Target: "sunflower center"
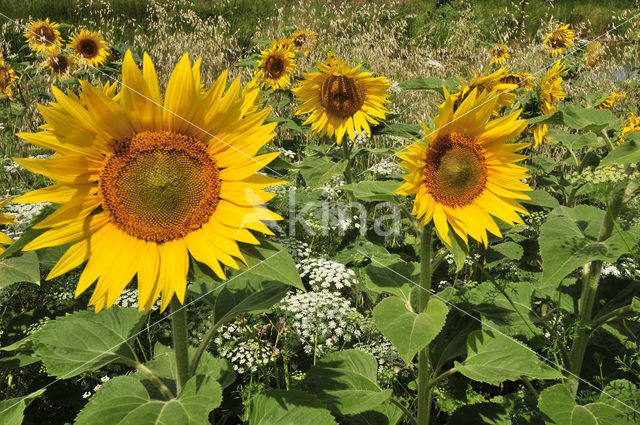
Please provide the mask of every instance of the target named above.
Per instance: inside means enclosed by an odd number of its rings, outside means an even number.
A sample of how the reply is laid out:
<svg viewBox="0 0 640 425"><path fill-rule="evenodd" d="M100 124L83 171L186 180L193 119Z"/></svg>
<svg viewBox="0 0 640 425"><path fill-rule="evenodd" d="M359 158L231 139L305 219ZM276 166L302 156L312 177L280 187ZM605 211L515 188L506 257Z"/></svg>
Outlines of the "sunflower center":
<svg viewBox="0 0 640 425"><path fill-rule="evenodd" d="M49 63L54 73L60 75L65 74L69 67L69 61L65 55L60 55L54 57L49 60Z"/></svg>
<svg viewBox="0 0 640 425"><path fill-rule="evenodd" d="M272 78L276 79L282 76L284 72L285 68L282 58L274 56L270 56L267 60L266 65L266 69Z"/></svg>
<svg viewBox="0 0 640 425"><path fill-rule="evenodd" d="M207 152L205 146L194 138L171 132L159 132L145 131L118 143L113 154L109 156L100 176L100 191L104 208L119 228L130 235L146 241L165 242L181 238L205 224L218 206L221 183L220 172L215 161Z"/></svg>
<svg viewBox="0 0 640 425"><path fill-rule="evenodd" d="M566 42L564 34L557 32L558 33L554 33L550 39L550 43L553 48L565 47L565 42Z"/></svg>
<svg viewBox="0 0 640 425"><path fill-rule="evenodd" d="M352 116L363 106L365 98L364 91L360 85L354 78L342 75L331 75L324 80L321 86L320 92L321 102L327 111L334 115L344 118Z"/></svg>
<svg viewBox="0 0 640 425"><path fill-rule="evenodd" d="M49 42L54 42L56 37L54 32L50 27L46 26L41 26L34 31L39 37L41 40L45 40Z"/></svg>
<svg viewBox="0 0 640 425"><path fill-rule="evenodd" d="M300 47L304 44L306 40L306 36L303 34L299 35L294 39L294 45L299 48Z"/></svg>
<svg viewBox="0 0 640 425"><path fill-rule="evenodd" d="M86 58L92 58L96 56L98 51L98 47L94 40L87 39L80 42L78 49L82 56Z"/></svg>
<svg viewBox="0 0 640 425"><path fill-rule="evenodd" d="M7 87L10 83L11 82L9 73L3 68L0 68L0 88L2 88Z"/></svg>
<svg viewBox="0 0 640 425"><path fill-rule="evenodd" d="M485 162L485 158L482 147L466 136L454 133L436 139L427 150L423 175L423 181L428 191L437 202L452 207L467 205L483 192L487 179L487 170Z"/></svg>

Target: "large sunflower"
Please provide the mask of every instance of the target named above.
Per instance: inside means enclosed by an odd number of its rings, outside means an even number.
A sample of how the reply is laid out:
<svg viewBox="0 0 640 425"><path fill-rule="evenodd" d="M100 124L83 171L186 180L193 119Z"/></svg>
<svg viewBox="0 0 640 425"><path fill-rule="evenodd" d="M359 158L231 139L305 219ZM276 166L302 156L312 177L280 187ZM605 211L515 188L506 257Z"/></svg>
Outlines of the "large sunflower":
<svg viewBox="0 0 640 425"><path fill-rule="evenodd" d="M569 29L569 24L561 27L560 26L550 33L543 39L543 43L548 52L554 57L563 53L563 51L574 44L575 32Z"/></svg>
<svg viewBox="0 0 640 425"><path fill-rule="evenodd" d="M9 244L14 243L12 239L4 233L0 232L0 253L2 253L5 249L2 244ZM17 223L13 220L13 216L8 214L0 213L0 225L11 224L15 224ZM10 202L11 198L8 198L0 202L0 208L4 207Z"/></svg>
<svg viewBox="0 0 640 425"><path fill-rule="evenodd" d="M71 50L78 60L91 66L97 67L103 64L111 52L105 41L99 33L89 31L85 29L73 34L67 46Z"/></svg>
<svg viewBox="0 0 640 425"><path fill-rule="evenodd" d="M76 62L75 57L64 53L59 49L48 53L46 59L39 64L50 71L50 78L52 81L56 80L63 81L71 77Z"/></svg>
<svg viewBox="0 0 640 425"><path fill-rule="evenodd" d="M510 55L507 51L507 48L505 44L501 44L493 47L490 52L491 58L491 63L503 64Z"/></svg>
<svg viewBox="0 0 640 425"><path fill-rule="evenodd" d="M538 106L540 115L547 115L557 111L555 104L561 99L567 96L567 93L562 90L562 75L568 70L563 61L558 61L550 68L542 79L538 91ZM548 131L547 124L537 124L534 128L535 147L542 143Z"/></svg>
<svg viewBox="0 0 640 425"><path fill-rule="evenodd" d="M516 199L530 199L522 192L532 190L520 180L528 177L527 168L514 164L527 156L514 153L530 145L526 143L506 143L519 135L526 127L526 121L517 119L520 114L520 110L499 118L490 120L498 99L493 91L480 92L473 90L458 108L454 110L454 98L445 91L445 100L434 122L435 130L431 131L423 124L426 136L420 141L408 147L408 151L397 154L403 161L400 165L410 173L404 176L406 182L395 192L404 195L416 195L413 212L424 226L433 220L436 229L442 240L451 245L449 226L467 243L467 234L481 243L488 244L487 230L500 237L501 233L492 215L510 224L523 222L518 213L528 214Z"/></svg>
<svg viewBox="0 0 640 425"><path fill-rule="evenodd" d="M363 130L371 134L369 123L378 124L374 117L383 119L388 111L382 104L391 102L386 99L391 95L385 91L391 86L386 77L373 77L371 72L360 72L361 64L351 69L346 61L334 58L333 54L329 54L326 63L316 63L320 72L304 73L301 85L293 90L298 101L303 103L296 109L296 115L312 113L303 124L311 124L311 130L315 133L323 133L335 138L339 146L346 131L351 140L355 140L355 133L362 134Z"/></svg>
<svg viewBox="0 0 640 425"><path fill-rule="evenodd" d="M258 89L243 94L240 79L233 80L226 92L227 71L222 74L204 96L200 96L200 60L191 66L187 53L182 57L170 77L163 102L154 65L145 52L142 73L128 51L123 59L122 88L115 101L101 90L82 80L80 96L69 96L52 87L57 102L39 108L46 122L43 132L18 134L24 140L57 151L51 159L15 159L25 168L54 180L55 185L33 191L17 198L16 202L55 202L63 206L34 227L48 230L24 247L25 251L72 243L49 274L49 280L87 262L76 289L77 296L98 280L90 301L98 310L112 305L136 274L140 308L148 311L161 294L163 310L174 295L183 303L190 255L197 261L206 264L222 279L226 277L221 265L238 268L235 258L244 261L237 242L259 243L249 230L272 234L262 221L281 219L263 205L275 195L262 191L266 186L283 183L257 172L279 154L256 154L274 135L275 123L264 124L269 108L248 112L254 105Z"/></svg>
<svg viewBox="0 0 640 425"><path fill-rule="evenodd" d="M13 100L13 96L15 85L15 80L18 78L12 68L10 64L0 59L0 93L4 93L10 100Z"/></svg>
<svg viewBox="0 0 640 425"><path fill-rule="evenodd" d="M518 88L518 85L508 81L509 73L506 68L502 67L489 74L489 67L481 74L473 70L474 75L474 79L467 83L460 79L460 92L451 95L454 102L454 108L458 107L475 88L480 92L487 91L494 91L496 96L498 96L498 100L495 105L494 115L498 115L499 111L504 107L510 107L517 96L512 91Z"/></svg>
<svg viewBox="0 0 640 425"><path fill-rule="evenodd" d="M294 50L302 52L307 57L311 49L315 46L317 39L316 33L314 31L305 29L300 30L296 31L291 34L291 41L294 47Z"/></svg>
<svg viewBox="0 0 640 425"><path fill-rule="evenodd" d="M60 25L47 19L43 20L32 21L28 24L27 29L23 34L31 50L38 52L54 50L60 46L62 40L58 29Z"/></svg>
<svg viewBox="0 0 640 425"><path fill-rule="evenodd" d="M273 40L269 49L261 51L261 57L258 61L258 67L256 73L262 87L268 86L274 89L287 89L291 84L291 76L296 69L295 55L289 42L285 39Z"/></svg>

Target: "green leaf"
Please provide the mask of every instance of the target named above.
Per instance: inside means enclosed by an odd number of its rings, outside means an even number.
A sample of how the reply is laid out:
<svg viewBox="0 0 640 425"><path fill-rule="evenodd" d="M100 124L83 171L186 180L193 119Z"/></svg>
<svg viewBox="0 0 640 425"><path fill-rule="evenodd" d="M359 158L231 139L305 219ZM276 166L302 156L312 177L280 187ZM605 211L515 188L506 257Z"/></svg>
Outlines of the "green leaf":
<svg viewBox="0 0 640 425"><path fill-rule="evenodd" d="M640 162L640 133L631 133L625 136L625 141L622 145L617 146L600 162L600 166L606 166L618 164L635 163Z"/></svg>
<svg viewBox="0 0 640 425"><path fill-rule="evenodd" d="M506 425L511 425L512 423L509 414L502 405L490 402L484 403L477 403L457 408L451 417L447 422L447 425Z"/></svg>
<svg viewBox="0 0 640 425"><path fill-rule="evenodd" d="M22 253L22 255L10 257L0 260L0 288L4 287L17 282L26 282L40 284L40 273L38 256L35 251L30 251Z"/></svg>
<svg viewBox="0 0 640 425"><path fill-rule="evenodd" d="M253 397L249 409L249 424L254 425L270 425L274 424L283 425L337 425L337 423L329 411L323 407L319 400L313 395L298 391L270 390L263 394L259 394Z"/></svg>
<svg viewBox="0 0 640 425"><path fill-rule="evenodd" d="M640 233L637 228L622 233L615 231L610 238L604 241L596 241L605 212L592 206L580 205L574 208L560 207L551 212L546 222L541 228L541 235L539 239L540 251L543 263L542 286L556 286L572 271L594 260L600 260L614 262L622 255L627 253L633 248L640 238Z"/></svg>
<svg viewBox="0 0 640 425"><path fill-rule="evenodd" d="M595 133L591 132L582 134L573 134L558 130L553 129L549 131L549 137L560 142L565 146L573 150L578 150L587 147L591 147L596 148L604 145L603 141L598 139Z"/></svg>
<svg viewBox="0 0 640 425"><path fill-rule="evenodd" d="M385 293L395 295L399 297L406 303L410 303L411 292L416 286L414 282L418 282L420 274L420 264L415 262L408 263L398 259L391 258L383 259L378 259L373 257L372 263L368 265L365 269L367 280L364 282L368 289L378 293Z"/></svg>
<svg viewBox="0 0 640 425"><path fill-rule="evenodd" d="M425 312L416 315L402 299L395 297L390 297L381 301L373 310L373 317L376 325L380 330L391 342L405 362L411 363L415 355L435 338L441 330L445 323L448 311L447 305L438 299L432 297L429 301Z"/></svg>
<svg viewBox="0 0 640 425"><path fill-rule="evenodd" d="M608 126L613 117L611 111L604 109L595 109L587 108L577 105L568 105L562 109L563 122L570 127L575 129L584 130L598 131Z"/></svg>
<svg viewBox="0 0 640 425"><path fill-rule="evenodd" d="M401 409L392 403L387 401L378 406L373 409L354 415L348 415L348 425L396 425L404 415Z"/></svg>
<svg viewBox="0 0 640 425"><path fill-rule="evenodd" d="M489 268L493 267L503 262L504 258L506 258L517 261L521 259L524 251L521 245L511 241L505 242L490 246L487 251L485 259Z"/></svg>
<svg viewBox="0 0 640 425"><path fill-rule="evenodd" d="M399 87L406 90L432 90L443 94L443 86L450 92L456 89L459 84L455 79L448 79L443 81L442 79L431 77L417 77L410 80L403 81L398 84Z"/></svg>
<svg viewBox="0 0 640 425"><path fill-rule="evenodd" d="M45 389L41 389L26 396L7 399L0 401L0 422L4 425L21 425L23 422L24 414L24 410L33 399L44 393Z"/></svg>
<svg viewBox="0 0 640 425"><path fill-rule="evenodd" d="M284 117L268 117L265 121L265 123L278 122L278 126L300 132L303 132L303 129L300 124L300 120L295 120Z"/></svg>
<svg viewBox="0 0 640 425"><path fill-rule="evenodd" d="M563 117L561 111L557 111L547 115L543 115L536 117L530 118L526 120L530 125L539 124L563 124Z"/></svg>
<svg viewBox="0 0 640 425"><path fill-rule="evenodd" d="M382 390L377 383L377 375L378 363L372 355L358 350L345 350L332 353L318 361L316 365L309 370L303 384L308 391L314 394L333 411L343 414L355 414L370 410L388 400L392 393L391 389Z"/></svg>
<svg viewBox="0 0 640 425"><path fill-rule="evenodd" d="M560 206L559 202L548 192L541 189L537 189L531 192L526 192L526 194L532 199L528 200L519 200L520 203L525 204L541 207L554 209Z"/></svg>
<svg viewBox="0 0 640 425"><path fill-rule="evenodd" d="M105 383L82 410L76 419L75 425L126 425L130 424L143 425L174 424L209 425L208 413L220 405L222 398L222 390L214 378L202 375L197 375L188 380L183 390L177 398L168 401L152 399L141 382L130 376L118 376Z"/></svg>
<svg viewBox="0 0 640 425"><path fill-rule="evenodd" d="M33 337L34 345L34 356L42 360L49 374L63 378L69 378L91 370L96 370L111 362L118 360L130 361L135 359L132 336L140 330L145 319L145 315L132 308L123 308L115 306L96 314L91 311L83 311L75 312L70 315L58 318L45 324Z"/></svg>
<svg viewBox="0 0 640 425"><path fill-rule="evenodd" d="M600 402L591 403L586 405L577 405L573 398L564 384L557 384L543 390L540 394L538 405L541 411L545 414L557 425L621 425L620 418L624 413L623 411L604 403Z"/></svg>
<svg viewBox="0 0 640 425"><path fill-rule="evenodd" d="M419 124L413 124L390 122L385 122L383 125L374 127L375 131L372 129L374 135L382 135L395 136L410 139L410 138L418 136L422 128Z"/></svg>
<svg viewBox="0 0 640 425"><path fill-rule="evenodd" d="M467 356L463 363L455 362L456 369L465 376L474 380L488 383L493 385L497 385L506 380L516 380L523 376L538 379L563 379L562 374L541 361L534 352L527 348L522 342L516 341L494 331L483 330L472 332L469 336L467 343L468 349Z"/></svg>
<svg viewBox="0 0 640 425"><path fill-rule="evenodd" d="M340 175L344 172L346 165L346 161L340 161L336 162L332 161L325 156L320 157L314 156L309 156L302 162L300 171L308 187L312 189L318 188L328 182L334 175Z"/></svg>
<svg viewBox="0 0 640 425"><path fill-rule="evenodd" d="M439 234L436 232L443 245L447 248L452 255L456 266L456 273L460 272L464 266L465 260L468 256L469 248L467 244L450 228L449 231L449 237L452 244L448 245L445 241L441 239Z"/></svg>
<svg viewBox="0 0 640 425"><path fill-rule="evenodd" d="M364 201L393 201L395 196L392 192L400 186L400 182L392 180L388 180L386 181L361 181L357 183L349 184L342 186L340 189L352 192L357 199Z"/></svg>

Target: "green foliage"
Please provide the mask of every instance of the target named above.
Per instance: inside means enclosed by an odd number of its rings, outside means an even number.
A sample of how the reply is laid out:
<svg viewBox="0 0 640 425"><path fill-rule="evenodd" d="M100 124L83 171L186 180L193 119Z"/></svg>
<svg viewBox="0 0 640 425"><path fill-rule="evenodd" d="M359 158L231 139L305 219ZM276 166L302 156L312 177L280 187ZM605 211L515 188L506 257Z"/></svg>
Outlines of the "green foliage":
<svg viewBox="0 0 640 425"><path fill-rule="evenodd" d="M257 425L268 425L272 424L293 425L297 425L303 423L311 425L337 425L337 423L328 410L324 408L317 398L312 395L299 391L284 391L272 390L263 394L259 394L252 398L249 410L249 423Z"/></svg>
<svg viewBox="0 0 640 425"><path fill-rule="evenodd" d="M40 272L38 256L35 252L31 251L18 256L6 258L0 260L0 288L17 282L26 282L40 284Z"/></svg>
<svg viewBox="0 0 640 425"><path fill-rule="evenodd" d="M540 410L550 418L553 424L562 425L619 425L623 411L611 405L600 402L591 403L583 406L576 403L567 389L563 384L557 384L544 390L540 393L539 406Z"/></svg>

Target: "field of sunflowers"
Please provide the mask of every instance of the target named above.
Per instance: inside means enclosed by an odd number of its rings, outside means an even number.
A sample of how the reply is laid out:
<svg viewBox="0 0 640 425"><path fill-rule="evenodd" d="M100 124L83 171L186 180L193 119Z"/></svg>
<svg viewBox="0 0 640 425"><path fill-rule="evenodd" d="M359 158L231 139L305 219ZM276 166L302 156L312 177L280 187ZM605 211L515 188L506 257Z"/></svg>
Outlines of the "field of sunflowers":
<svg viewBox="0 0 640 425"><path fill-rule="evenodd" d="M0 1L0 424L170 425L631 425L640 423L640 6L637 1L576 5L550 0L478 2L457 0L281 1L60 0L25 2Z"/></svg>

